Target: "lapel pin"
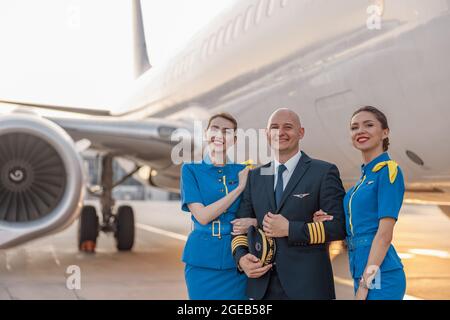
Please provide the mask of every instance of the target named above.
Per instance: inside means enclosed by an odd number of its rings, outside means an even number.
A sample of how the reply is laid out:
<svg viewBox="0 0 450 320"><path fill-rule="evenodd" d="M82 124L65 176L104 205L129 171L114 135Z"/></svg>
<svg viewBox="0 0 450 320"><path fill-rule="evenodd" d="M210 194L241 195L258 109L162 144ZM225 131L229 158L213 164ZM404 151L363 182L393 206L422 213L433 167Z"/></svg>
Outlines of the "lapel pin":
<svg viewBox="0 0 450 320"><path fill-rule="evenodd" d="M305 198L305 197L310 195L310 193L306 193L302 194L294 194L293 196L301 199Z"/></svg>

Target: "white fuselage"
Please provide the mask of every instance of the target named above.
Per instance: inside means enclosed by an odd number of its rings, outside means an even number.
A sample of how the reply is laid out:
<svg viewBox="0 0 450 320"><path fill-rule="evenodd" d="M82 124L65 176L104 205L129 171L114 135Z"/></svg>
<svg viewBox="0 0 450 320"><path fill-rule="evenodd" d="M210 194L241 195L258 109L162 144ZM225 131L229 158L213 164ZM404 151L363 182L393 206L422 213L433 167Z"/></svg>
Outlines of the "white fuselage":
<svg viewBox="0 0 450 320"><path fill-rule="evenodd" d="M386 112L391 129L391 156L400 163L410 186L438 186L444 188L450 186L450 129L447 122L450 117L450 41L448 35L450 28L450 0L400 0L372 1L384 5L380 30L370 30L365 23L375 17L367 11L371 1L349 0L342 1L310 0L247 0L237 2L193 38L190 44L166 65L152 68L138 80L137 88L120 115L127 118L164 117L186 121L204 118L217 111L226 111L235 114L242 128L264 128L271 112L278 107L293 108L300 116L307 133L300 146L311 156L337 163L344 181L349 183L358 178L361 155L351 145L349 134L349 123L352 112L362 105L374 105ZM412 151L422 159L424 164L418 165L408 158L406 151Z"/></svg>

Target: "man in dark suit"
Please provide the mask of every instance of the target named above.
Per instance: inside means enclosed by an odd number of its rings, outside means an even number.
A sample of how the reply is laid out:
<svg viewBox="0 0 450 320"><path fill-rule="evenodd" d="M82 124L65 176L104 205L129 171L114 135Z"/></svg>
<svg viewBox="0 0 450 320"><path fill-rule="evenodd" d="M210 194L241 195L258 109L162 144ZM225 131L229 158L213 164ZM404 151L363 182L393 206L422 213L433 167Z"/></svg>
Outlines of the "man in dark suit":
<svg viewBox="0 0 450 320"><path fill-rule="evenodd" d="M299 142L304 137L304 130L296 113L288 109L279 109L272 114L268 122L267 137L270 145L275 154L275 159L270 163L251 171L249 175L247 185L242 197L240 207L237 213L237 218L256 218L259 226L267 236L276 240L276 251L274 262L266 266L256 257L250 253L243 235L233 237L233 254L239 270L245 272L248 277L247 295L253 299L335 299L333 273L327 245L330 241L345 239L345 219L343 207L343 198L345 194L337 167L333 164L311 158L300 150ZM313 223L313 214L321 209L329 214L329 221Z"/></svg>

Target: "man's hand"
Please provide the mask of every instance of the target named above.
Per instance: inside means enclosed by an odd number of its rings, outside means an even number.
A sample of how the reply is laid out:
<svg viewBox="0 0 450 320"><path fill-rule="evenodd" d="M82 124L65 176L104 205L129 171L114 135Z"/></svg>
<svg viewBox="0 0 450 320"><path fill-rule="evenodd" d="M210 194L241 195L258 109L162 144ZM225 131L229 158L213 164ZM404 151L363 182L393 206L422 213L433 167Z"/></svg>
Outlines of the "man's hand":
<svg viewBox="0 0 450 320"><path fill-rule="evenodd" d="M269 271L272 266L272 264L266 265L268 266L263 267L263 263L256 257L249 253L239 259L239 266L240 266L247 276L249 278L259 278Z"/></svg>
<svg viewBox="0 0 450 320"><path fill-rule="evenodd" d="M285 217L280 214L275 214L268 212L264 218L263 223L263 229L266 235L266 236L274 238L288 237L289 233L289 221Z"/></svg>

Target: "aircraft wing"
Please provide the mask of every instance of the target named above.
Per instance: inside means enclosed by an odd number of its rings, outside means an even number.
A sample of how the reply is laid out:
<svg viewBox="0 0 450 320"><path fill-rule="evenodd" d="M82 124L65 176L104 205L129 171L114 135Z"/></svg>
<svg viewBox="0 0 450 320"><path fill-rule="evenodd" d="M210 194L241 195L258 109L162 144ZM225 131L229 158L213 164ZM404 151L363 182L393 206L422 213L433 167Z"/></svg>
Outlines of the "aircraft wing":
<svg viewBox="0 0 450 320"><path fill-rule="evenodd" d="M51 110L50 114L56 111L57 116L50 116L47 112L42 112L43 117L55 123L65 130L76 142L82 139L88 139L91 144L90 148L99 151L108 152L120 156L127 156L149 162L155 163L158 167L169 160L172 147L176 142L171 142L171 134L178 129L187 129L187 124L162 118L132 119L126 119L112 116L108 110L79 107L71 107L46 104L22 102L6 100L0 100L0 105L3 104L19 108L12 113L39 114L35 109Z"/></svg>
<svg viewBox="0 0 450 320"><path fill-rule="evenodd" d="M41 103L33 103L8 100L1 99L0 104L13 105L20 107L31 108L43 109L55 111L68 112L86 115L101 116L111 116L110 111L106 110L98 109L87 108L75 107L45 104Z"/></svg>
<svg viewBox="0 0 450 320"><path fill-rule="evenodd" d="M109 118L105 117L83 118L67 118L45 117L60 126L76 141L83 139L89 140L91 144L90 148L98 151L111 153L117 156L122 156L128 158L137 159L150 164L155 168L166 168L172 164L171 156L172 148L179 142L171 140L172 133L179 129L187 129L185 124L161 118L151 118L140 120L133 120Z"/></svg>

